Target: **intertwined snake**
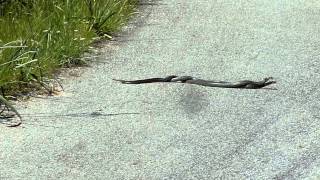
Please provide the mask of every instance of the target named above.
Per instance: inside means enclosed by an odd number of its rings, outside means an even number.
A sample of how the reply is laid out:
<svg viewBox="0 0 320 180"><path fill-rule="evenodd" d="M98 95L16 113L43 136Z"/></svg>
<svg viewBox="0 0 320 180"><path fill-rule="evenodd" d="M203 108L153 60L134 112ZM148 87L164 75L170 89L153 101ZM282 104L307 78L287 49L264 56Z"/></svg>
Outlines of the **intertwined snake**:
<svg viewBox="0 0 320 180"><path fill-rule="evenodd" d="M172 75L164 78L153 78L134 80L126 80L114 79L112 80L118 81L124 84L141 84L145 83L164 82L178 82L183 83L194 84L204 86L214 87L227 88L233 88L252 89L257 89L276 83L276 81L274 81L272 77L269 77L265 78L261 81L257 81L245 80L234 82L218 81L206 80L195 78L191 76L180 76Z"/></svg>

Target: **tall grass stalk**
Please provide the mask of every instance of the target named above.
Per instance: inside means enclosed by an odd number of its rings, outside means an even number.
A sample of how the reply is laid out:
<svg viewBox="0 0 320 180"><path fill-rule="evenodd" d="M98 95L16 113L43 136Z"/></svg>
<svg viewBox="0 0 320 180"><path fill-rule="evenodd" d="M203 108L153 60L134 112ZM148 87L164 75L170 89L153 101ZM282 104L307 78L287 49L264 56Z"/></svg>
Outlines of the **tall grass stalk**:
<svg viewBox="0 0 320 180"><path fill-rule="evenodd" d="M123 24L127 22L129 16L133 14L136 0L84 0L80 1L72 0L9 0L5 1L0 1L0 88L6 90L17 91L33 81L35 77L50 77L54 70L60 67L74 62L73 60L79 57L98 36L108 35L118 30Z"/></svg>

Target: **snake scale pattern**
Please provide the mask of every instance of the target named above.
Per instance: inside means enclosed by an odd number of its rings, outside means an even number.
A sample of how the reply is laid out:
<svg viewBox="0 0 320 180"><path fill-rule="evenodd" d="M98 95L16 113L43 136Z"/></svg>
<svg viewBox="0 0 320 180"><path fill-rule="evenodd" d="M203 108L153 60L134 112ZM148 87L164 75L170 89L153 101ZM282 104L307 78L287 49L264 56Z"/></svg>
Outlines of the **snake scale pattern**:
<svg viewBox="0 0 320 180"><path fill-rule="evenodd" d="M153 78L134 80L129 80L113 79L114 81L118 81L124 84L141 84L146 83L165 82L186 83L190 84L194 84L204 86L214 87L225 88L231 88L252 89L258 89L275 83L277 82L273 80L273 77L267 77L260 81L257 81L245 80L233 82L219 81L206 80L195 78L191 76L180 76L173 75L162 78Z"/></svg>

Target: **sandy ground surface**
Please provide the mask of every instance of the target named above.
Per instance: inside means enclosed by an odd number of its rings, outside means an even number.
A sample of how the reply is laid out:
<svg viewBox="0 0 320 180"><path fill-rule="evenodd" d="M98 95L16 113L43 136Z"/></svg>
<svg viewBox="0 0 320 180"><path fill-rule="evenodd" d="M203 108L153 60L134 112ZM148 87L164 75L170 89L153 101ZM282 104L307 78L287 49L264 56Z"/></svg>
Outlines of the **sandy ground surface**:
<svg viewBox="0 0 320 180"><path fill-rule="evenodd" d="M245 1L223 0L161 0L158 5L145 3L141 6L143 10L114 42L101 44L100 54L90 68L84 68L81 74L63 79L65 91L59 96L33 99L27 103L17 104L25 121L22 127L14 128L0 127L0 179L153 179L316 179L320 179L320 94L319 90L320 20L320 1L286 0L281 1L269 0L251 0ZM201 87L196 85L163 83L138 85L125 85L112 81L112 78L131 79L168 76L172 74L193 76L205 79L235 81L244 79L259 80L272 75L278 82L272 86L278 90L247 90Z"/></svg>

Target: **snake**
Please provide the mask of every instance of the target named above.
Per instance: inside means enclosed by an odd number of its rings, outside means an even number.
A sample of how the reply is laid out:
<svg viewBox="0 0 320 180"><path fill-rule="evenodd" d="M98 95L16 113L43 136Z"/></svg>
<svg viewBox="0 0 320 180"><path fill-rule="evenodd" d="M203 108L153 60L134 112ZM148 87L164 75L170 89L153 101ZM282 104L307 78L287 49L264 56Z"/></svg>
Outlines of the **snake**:
<svg viewBox="0 0 320 180"><path fill-rule="evenodd" d="M165 82L172 82L181 83L194 84L204 86L214 87L225 88L231 88L250 89L258 89L276 83L276 81L272 80L275 78L271 77L267 77L260 81L257 81L245 80L233 82L222 81L218 81L206 80L195 78L191 76L180 76L173 75L163 78L153 78L134 80L126 80L114 79L112 80L118 81L124 84L140 84L144 83Z"/></svg>
<svg viewBox="0 0 320 180"><path fill-rule="evenodd" d="M147 83L162 82L172 82L170 81L174 78L176 78L179 76L171 75L169 76L168 76L164 78L152 78L137 80L130 80L132 81L128 80L114 79L112 80L117 81L118 81L124 84L138 84Z"/></svg>

